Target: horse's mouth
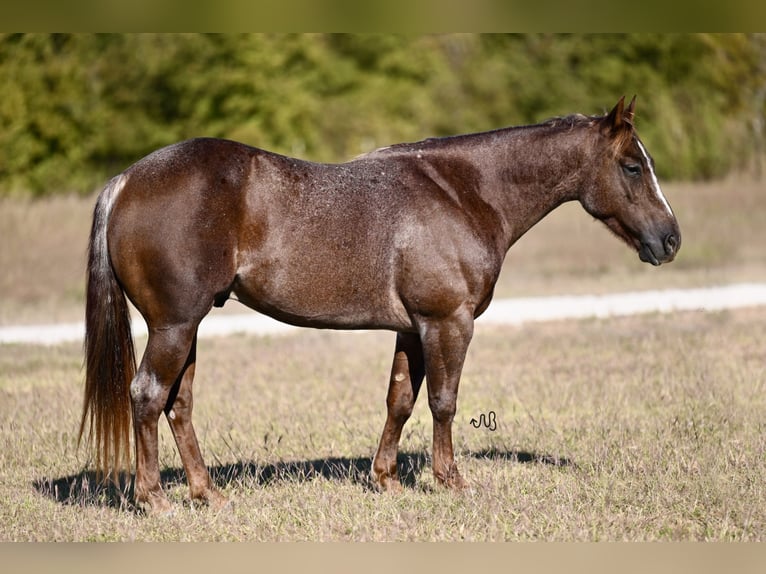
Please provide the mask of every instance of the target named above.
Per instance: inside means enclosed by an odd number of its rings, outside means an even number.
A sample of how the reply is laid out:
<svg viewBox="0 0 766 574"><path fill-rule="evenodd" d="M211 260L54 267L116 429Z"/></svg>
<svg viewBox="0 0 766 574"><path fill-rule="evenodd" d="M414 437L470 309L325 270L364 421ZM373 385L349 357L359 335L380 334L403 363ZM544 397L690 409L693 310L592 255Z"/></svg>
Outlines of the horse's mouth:
<svg viewBox="0 0 766 574"><path fill-rule="evenodd" d="M658 266L661 265L661 261L655 256L652 250L650 245L642 242L638 249L639 258L644 262L650 263L654 266Z"/></svg>
<svg viewBox="0 0 766 574"><path fill-rule="evenodd" d="M611 217L603 220L606 225L615 235L637 251L641 261L648 263L654 266L658 266L665 262L673 261L680 239L676 234L672 241L672 247L666 247L662 244L652 247L653 242L641 238L631 232L615 217Z"/></svg>

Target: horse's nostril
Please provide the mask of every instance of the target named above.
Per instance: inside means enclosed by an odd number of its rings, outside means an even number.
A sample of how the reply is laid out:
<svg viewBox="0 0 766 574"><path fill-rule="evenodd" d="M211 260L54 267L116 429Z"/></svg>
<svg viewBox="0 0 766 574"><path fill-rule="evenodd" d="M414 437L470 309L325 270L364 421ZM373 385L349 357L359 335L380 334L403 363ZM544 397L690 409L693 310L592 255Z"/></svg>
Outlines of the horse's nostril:
<svg viewBox="0 0 766 574"><path fill-rule="evenodd" d="M667 253L671 253L675 252L675 251L678 246L679 242L677 236L673 234L666 235L664 242L664 246Z"/></svg>

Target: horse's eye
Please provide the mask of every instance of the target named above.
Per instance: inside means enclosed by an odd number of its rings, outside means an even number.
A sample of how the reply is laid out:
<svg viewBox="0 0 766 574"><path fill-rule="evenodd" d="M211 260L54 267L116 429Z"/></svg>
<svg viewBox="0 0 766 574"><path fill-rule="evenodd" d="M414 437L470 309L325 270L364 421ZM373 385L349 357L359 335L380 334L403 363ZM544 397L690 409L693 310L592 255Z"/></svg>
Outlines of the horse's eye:
<svg viewBox="0 0 766 574"><path fill-rule="evenodd" d="M631 164L622 164L622 168L625 174L630 177L637 177L641 175L642 171L641 165L637 164L629 163Z"/></svg>

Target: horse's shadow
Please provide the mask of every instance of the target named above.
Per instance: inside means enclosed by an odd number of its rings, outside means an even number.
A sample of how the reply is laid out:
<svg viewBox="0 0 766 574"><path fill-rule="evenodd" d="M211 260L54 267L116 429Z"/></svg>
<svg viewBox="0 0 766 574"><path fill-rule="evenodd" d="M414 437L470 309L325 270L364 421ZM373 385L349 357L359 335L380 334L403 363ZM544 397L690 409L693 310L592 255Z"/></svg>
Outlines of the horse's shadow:
<svg viewBox="0 0 766 574"><path fill-rule="evenodd" d="M267 488L279 483L306 482L319 478L335 481L344 481L361 486L366 490L376 490L370 476L372 459L368 457L334 457L303 461L286 461L263 465L253 461L243 461L209 467L211 478L218 487L223 489L237 484ZM95 471L85 470L76 474L58 478L42 478L34 481L33 486L41 494L63 505L98 506L135 510L131 501L132 480L130 475L122 475L117 483L104 481ZM473 458L507 461L525 464L535 463L561 467L574 466L569 459L517 450L505 451L492 448L466 453ZM422 470L429 464L429 457L425 452L413 453L398 454L397 463L400 482L404 488L428 487L417 486ZM161 471L161 484L165 490L185 484L186 478L182 468L172 468Z"/></svg>

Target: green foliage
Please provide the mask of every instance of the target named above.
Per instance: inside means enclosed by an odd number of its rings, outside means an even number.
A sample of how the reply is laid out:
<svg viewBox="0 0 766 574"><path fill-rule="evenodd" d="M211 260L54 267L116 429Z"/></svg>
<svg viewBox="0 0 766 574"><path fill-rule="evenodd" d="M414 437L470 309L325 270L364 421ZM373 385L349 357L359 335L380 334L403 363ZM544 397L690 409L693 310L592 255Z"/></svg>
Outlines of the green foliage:
<svg viewBox="0 0 766 574"><path fill-rule="evenodd" d="M660 176L673 179L710 179L743 167L750 159L752 146L763 146L766 84L766 44L762 36L738 34L718 35L475 35L401 36L387 35L9 34L0 36L0 195L25 194L43 195L69 191L90 192L105 179L157 147L188 137L204 135L232 138L267 149L320 161L342 161L372 148L396 142L540 121L557 114L605 112L622 95L638 94L638 127L656 159Z"/></svg>

